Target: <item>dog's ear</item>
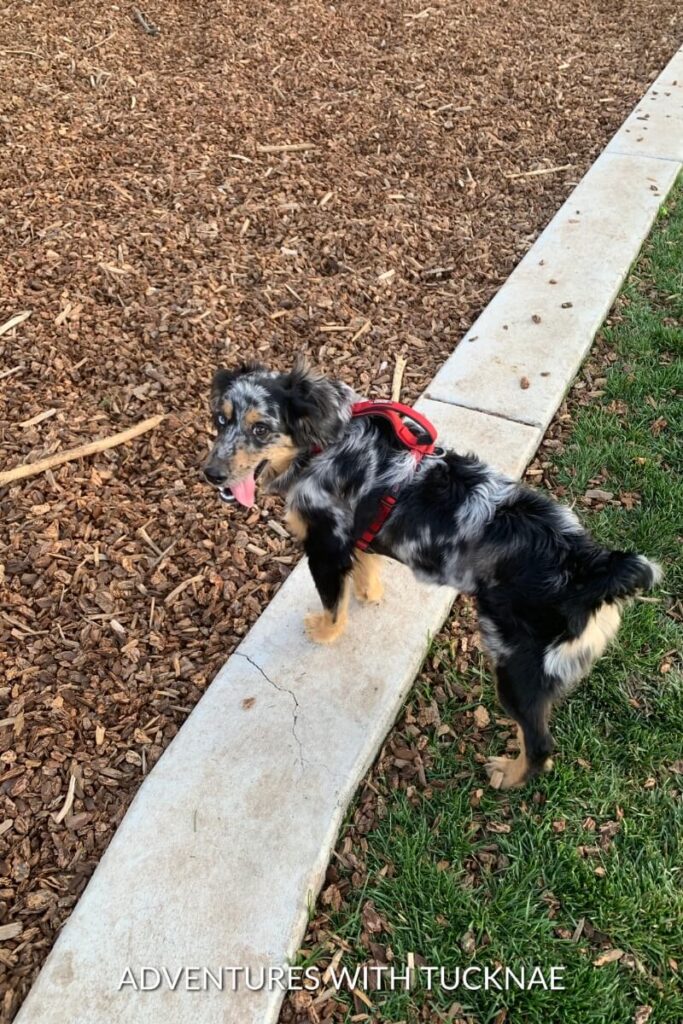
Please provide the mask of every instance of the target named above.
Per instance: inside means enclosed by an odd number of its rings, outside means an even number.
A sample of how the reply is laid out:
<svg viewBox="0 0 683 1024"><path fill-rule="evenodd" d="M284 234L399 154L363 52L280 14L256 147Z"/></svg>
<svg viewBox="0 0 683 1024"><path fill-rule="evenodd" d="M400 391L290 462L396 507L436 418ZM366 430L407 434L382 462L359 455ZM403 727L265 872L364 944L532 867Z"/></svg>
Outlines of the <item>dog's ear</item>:
<svg viewBox="0 0 683 1024"><path fill-rule="evenodd" d="M237 379L247 374L262 371L264 368L259 364L255 362L245 363L234 369L230 370L223 368L219 368L215 373L212 382L210 403L213 410L217 410L226 392Z"/></svg>
<svg viewBox="0 0 683 1024"><path fill-rule="evenodd" d="M311 370L302 360L298 360L293 370L282 377L284 403L283 407L286 425L295 443L300 446L315 445L325 446L335 440L350 416L350 407L353 396L351 389L339 381L329 380Z"/></svg>
<svg viewBox="0 0 683 1024"><path fill-rule="evenodd" d="M231 371L224 368L219 368L215 373L212 381L210 402L212 410L217 410L223 396L235 379L235 374Z"/></svg>

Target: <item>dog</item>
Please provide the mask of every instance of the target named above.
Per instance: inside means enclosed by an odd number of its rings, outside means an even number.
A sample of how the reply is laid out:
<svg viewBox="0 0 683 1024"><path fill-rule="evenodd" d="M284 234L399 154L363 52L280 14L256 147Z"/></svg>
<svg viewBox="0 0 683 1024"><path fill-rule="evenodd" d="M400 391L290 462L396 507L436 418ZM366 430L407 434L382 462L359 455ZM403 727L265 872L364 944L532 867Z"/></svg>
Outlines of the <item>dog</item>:
<svg viewBox="0 0 683 1024"><path fill-rule="evenodd" d="M398 442L390 423L376 416L354 418L352 410L359 397L343 382L326 378L298 364L289 372L270 371L255 363L217 371L212 384L211 405L217 435L203 472L223 500L252 506L257 483L284 497L288 527L303 545L323 610L306 617L306 629L313 642L332 644L346 628L350 584L361 601L376 602L382 598L379 554L406 563L421 580L452 587L476 599L482 640L494 666L500 703L518 727L519 756L490 758L486 769L494 788L511 789L552 767L553 742L548 726L552 709L588 672L618 632L623 605L638 592L650 590L662 578L659 566L640 554L606 549L592 538L570 509L483 464L475 455L442 450L416 464L413 454ZM356 545L376 518L379 503L389 492L394 499L391 511L364 551Z"/></svg>

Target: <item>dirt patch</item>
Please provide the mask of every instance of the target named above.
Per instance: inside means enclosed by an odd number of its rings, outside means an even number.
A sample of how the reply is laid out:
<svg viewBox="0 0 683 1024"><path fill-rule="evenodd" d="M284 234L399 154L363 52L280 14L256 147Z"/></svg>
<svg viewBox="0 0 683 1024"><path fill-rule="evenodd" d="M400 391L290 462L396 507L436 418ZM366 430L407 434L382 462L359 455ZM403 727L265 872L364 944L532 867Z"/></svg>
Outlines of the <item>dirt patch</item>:
<svg viewBox="0 0 683 1024"><path fill-rule="evenodd" d="M0 57L2 79L0 205L4 258L0 274L0 326L26 310L31 315L0 336L0 430L3 469L118 431L160 411L169 415L158 429L128 445L11 486L2 492L0 793L0 924L12 925L0 951L3 1014L11 1018L139 785L223 662L285 577L295 557L272 501L250 515L221 506L199 480L198 467L207 443L206 391L214 366L251 354L283 367L300 351L368 394L387 395L395 356L408 356L403 397L414 399L676 47L683 17L675 2L606 3L370 4L175 2L147 4L138 19L127 5L38 0L29 5L5 0Z"/></svg>

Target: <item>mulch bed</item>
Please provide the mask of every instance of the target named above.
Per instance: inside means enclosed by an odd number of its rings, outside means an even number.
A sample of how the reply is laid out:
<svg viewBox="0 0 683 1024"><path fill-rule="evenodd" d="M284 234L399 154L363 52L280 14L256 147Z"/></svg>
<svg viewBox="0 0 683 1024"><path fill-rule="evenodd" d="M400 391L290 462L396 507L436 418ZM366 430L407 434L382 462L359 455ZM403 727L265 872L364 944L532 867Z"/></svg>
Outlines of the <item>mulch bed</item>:
<svg viewBox="0 0 683 1024"><path fill-rule="evenodd" d="M408 357L403 398L414 399L679 43L683 12L673 0L632 4L577 2L387 4L294 2L154 2L140 11L125 4L4 1L0 61L2 75L0 209L4 256L0 274L0 327L21 311L31 316L0 335L0 431L3 469L116 432L160 411L168 415L158 429L129 444L0 490L0 695L3 705L0 733L0 977L3 1017L11 1019L139 785L215 674L281 583L296 557L272 500L249 515L220 506L198 477L207 442L206 390L215 365L254 355L284 367L298 351L368 394L386 395L396 354Z"/></svg>

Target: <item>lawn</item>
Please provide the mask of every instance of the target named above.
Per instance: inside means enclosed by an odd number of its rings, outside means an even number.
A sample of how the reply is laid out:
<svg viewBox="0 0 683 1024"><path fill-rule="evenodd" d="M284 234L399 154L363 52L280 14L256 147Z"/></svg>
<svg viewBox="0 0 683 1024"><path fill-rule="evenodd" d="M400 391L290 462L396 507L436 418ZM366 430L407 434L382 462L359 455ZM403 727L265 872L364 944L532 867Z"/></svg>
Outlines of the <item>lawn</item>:
<svg viewBox="0 0 683 1024"><path fill-rule="evenodd" d="M426 664L439 666L419 679L412 700L428 707L438 689L440 728L428 728L423 760L428 766L423 786L395 787L377 768L371 780L383 803L363 841L363 869L347 871L340 844L332 877L339 876L343 903L324 896L317 920L344 950L343 964L394 962L401 970L409 959L453 973L457 966L562 967L563 991L447 991L371 992L372 1008L358 998L322 1020L454 1021L587 1024L591 1022L681 1024L683 996L675 978L683 956L683 806L683 691L680 667L682 571L680 553L683 484L680 473L683 424L681 344L683 339L683 188L680 184L670 198L600 340L596 357L606 366L590 401L580 386L568 400L571 421L546 473L598 539L615 547L635 549L661 561L667 575L654 600L638 601L628 609L618 641L573 698L555 715L554 732L558 750L555 771L510 796L485 788L481 759L504 749L509 725L501 721L487 662L477 654L464 670L447 641L437 641ZM471 711L473 691L491 716L472 737L456 727ZM313 961L324 953L310 930L305 955ZM593 488L613 496L594 499L589 509L584 494ZM358 822L358 805L348 820Z"/></svg>

